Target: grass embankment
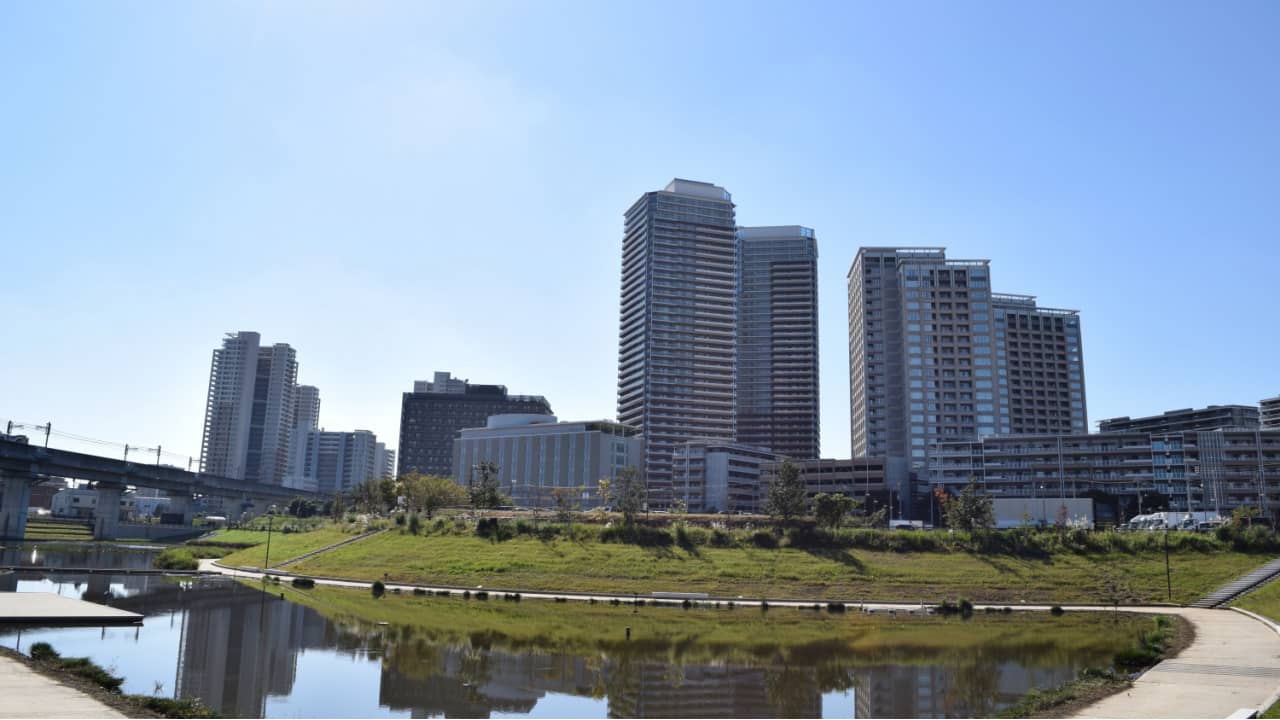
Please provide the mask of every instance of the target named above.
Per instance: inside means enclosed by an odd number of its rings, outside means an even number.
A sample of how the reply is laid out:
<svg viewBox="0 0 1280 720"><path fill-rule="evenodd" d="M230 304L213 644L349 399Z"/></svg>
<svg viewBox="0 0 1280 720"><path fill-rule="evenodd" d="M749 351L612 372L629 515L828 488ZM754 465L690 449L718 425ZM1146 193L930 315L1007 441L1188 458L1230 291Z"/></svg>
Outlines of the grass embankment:
<svg viewBox="0 0 1280 720"><path fill-rule="evenodd" d="M973 647L1020 649L1051 647L1064 652L1093 651L1108 657L1129 651L1136 636L1151 622L1149 618L1127 613L1069 613L1056 617L1040 613L977 613L968 619L920 614L876 614L776 607L764 612L757 607L698 604L687 610L675 605L661 607L580 603L512 602L492 594L485 600L404 593L374 597L366 590L326 587L299 589L282 584L271 586L271 593L283 592L287 599L312 607L339 624L378 627L385 623L400 629L397 634L437 642L465 641L508 650L591 654L604 651L685 661L737 659L771 662L828 655L861 664L933 662L942 654L972 655Z"/></svg>
<svg viewBox="0 0 1280 720"><path fill-rule="evenodd" d="M558 591L586 591L648 594L653 591L706 592L715 595L941 602L944 598L967 597L976 602L1108 603L1166 601L1165 562L1160 539L1142 534L1091 533L1072 540L1047 533L994 533L977 540L941 532L848 531L823 539L810 532L779 538L764 530L751 533L677 528L671 531L647 528L629 543L616 529L577 525L572 529L547 530L547 525L523 535L513 528L523 523L480 537L465 525L437 522L425 536L394 531L332 550L290 567L296 573L415 583ZM1230 549L1232 545L1209 536L1190 535L1172 542L1173 602L1189 602L1263 563L1269 556Z"/></svg>
<svg viewBox="0 0 1280 720"><path fill-rule="evenodd" d="M1274 622L1280 622L1280 582L1272 581L1236 600L1233 605L1266 617ZM1280 718L1280 701L1265 710L1260 717L1267 718Z"/></svg>
<svg viewBox="0 0 1280 720"><path fill-rule="evenodd" d="M117 709L132 717L201 718L218 717L213 711L198 701L173 699L164 697L122 693L120 689L125 679L115 675L87 658L63 658L49 643L39 642L31 646L29 659L20 654L5 649L6 654L27 662L39 672L63 681Z"/></svg>
<svg viewBox="0 0 1280 720"><path fill-rule="evenodd" d="M274 566L307 553L352 538L356 530L349 532L336 526L329 526L307 532L284 533L272 531L270 541L270 564ZM252 530L225 530L207 538L206 542L238 545L255 544L225 554L222 559L224 565L262 567L267 559L267 532Z"/></svg>
<svg viewBox="0 0 1280 720"><path fill-rule="evenodd" d="M24 538L28 542L45 541L93 541L93 531L91 523L85 522L74 522L31 519L27 521Z"/></svg>
<svg viewBox="0 0 1280 720"><path fill-rule="evenodd" d="M1180 618L1148 617L1123 612L1011 613L975 613L969 618L899 614L895 617L818 609L736 607L699 603L690 608L575 603L513 602L492 594L485 600L402 593L374 597L364 590L324 587L301 590L282 584L270 588L292 601L311 607L360 638L375 633L389 662L408 675L416 668L438 666L438 648L459 645L517 653L608 657L623 666L630 661L656 661L675 665L732 662L767 668L816 668L800 682L817 682L819 691L844 690L856 667L895 665L948 666L964 677L991 677L1010 659L1031 666L1085 661L1092 664L1078 679L1057 688L1034 691L1000 715L1015 717L1073 711L1130 686L1126 674L1146 667L1190 642L1190 626ZM980 697L966 698L968 712L986 716L996 710ZM594 687L600 678L585 683Z"/></svg>

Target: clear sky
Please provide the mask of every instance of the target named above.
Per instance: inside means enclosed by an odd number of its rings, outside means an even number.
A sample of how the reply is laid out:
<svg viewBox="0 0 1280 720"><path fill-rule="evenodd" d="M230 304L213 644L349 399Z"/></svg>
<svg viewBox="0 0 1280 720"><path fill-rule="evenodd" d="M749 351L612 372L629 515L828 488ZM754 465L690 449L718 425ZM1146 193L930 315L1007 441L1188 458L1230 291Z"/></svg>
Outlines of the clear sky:
<svg viewBox="0 0 1280 720"><path fill-rule="evenodd" d="M1038 295L1042 304L1082 310L1089 419L1219 403L1250 403L1280 393L1280 299L1280 2L1104 2L770 3L698 2L472 3L0 2L0 349L0 418L43 422L84 435L198 454L211 351L226 331L251 330L298 349L301 382L321 387L321 423L329 429L367 428L396 445L401 393L436 370L548 398L563 419L614 417L622 212L639 196L677 176L721 184L733 193L741 225L800 224L815 228L819 240L823 451L847 457L849 440L845 275L858 245L944 245L952 256L990 258L995 290Z"/></svg>

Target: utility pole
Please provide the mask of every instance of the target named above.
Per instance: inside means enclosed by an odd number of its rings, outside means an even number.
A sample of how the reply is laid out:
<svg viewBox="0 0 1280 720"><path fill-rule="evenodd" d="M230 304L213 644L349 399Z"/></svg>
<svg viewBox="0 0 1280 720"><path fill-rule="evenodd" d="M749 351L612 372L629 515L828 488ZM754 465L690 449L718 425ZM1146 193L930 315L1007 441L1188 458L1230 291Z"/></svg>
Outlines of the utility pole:
<svg viewBox="0 0 1280 720"><path fill-rule="evenodd" d="M161 463L161 452L162 446L158 445L156 449L156 464L158 467Z"/></svg>
<svg viewBox="0 0 1280 720"><path fill-rule="evenodd" d="M1171 577L1168 542L1168 523L1165 524L1164 543L1164 549L1166 570L1168 601L1172 602Z"/></svg>
<svg viewBox="0 0 1280 720"><path fill-rule="evenodd" d="M48 421L45 427L45 432L46 436L44 446L46 450L48 448L51 431L51 421Z"/></svg>

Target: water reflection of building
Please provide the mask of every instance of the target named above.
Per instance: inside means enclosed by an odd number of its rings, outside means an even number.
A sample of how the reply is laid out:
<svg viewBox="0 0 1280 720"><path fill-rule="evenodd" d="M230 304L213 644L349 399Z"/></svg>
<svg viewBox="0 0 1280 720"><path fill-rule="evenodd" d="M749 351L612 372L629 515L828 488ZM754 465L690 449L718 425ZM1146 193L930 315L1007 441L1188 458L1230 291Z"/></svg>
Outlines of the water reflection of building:
<svg viewBox="0 0 1280 720"><path fill-rule="evenodd" d="M200 592L187 594L178 658L177 689L181 698L198 698L220 714L235 717L263 717L267 695L287 696L291 693L295 677L297 655L302 649L331 647L334 643L326 632L329 623L314 610L233 584L219 588L202 588Z"/></svg>
<svg viewBox="0 0 1280 720"><path fill-rule="evenodd" d="M609 717L684 717L688 718L769 717L821 717L821 695L812 668L752 667L725 665L686 665L682 667L656 662L639 662L612 667L610 672L625 674L610 681Z"/></svg>
<svg viewBox="0 0 1280 720"><path fill-rule="evenodd" d="M854 711L859 718L904 717L925 718L988 716L1015 703L1031 689L1056 687L1074 678L1078 670L1071 667L1026 667L1015 661L977 662L961 666L940 665L863 667L853 672L856 682Z"/></svg>
<svg viewBox="0 0 1280 720"><path fill-rule="evenodd" d="M600 674L589 666L587 657L533 652L517 654L458 645L440 645L410 640L389 648L380 685L380 703L393 710L410 711L412 717L487 717L492 713L529 713L547 693L592 695Z"/></svg>

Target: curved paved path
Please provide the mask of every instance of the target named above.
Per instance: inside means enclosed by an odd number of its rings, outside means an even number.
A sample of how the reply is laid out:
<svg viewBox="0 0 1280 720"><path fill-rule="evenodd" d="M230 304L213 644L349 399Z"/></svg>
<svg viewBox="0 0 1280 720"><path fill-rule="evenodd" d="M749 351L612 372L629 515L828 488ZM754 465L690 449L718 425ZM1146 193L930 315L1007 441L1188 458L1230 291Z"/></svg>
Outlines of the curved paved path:
<svg viewBox="0 0 1280 720"><path fill-rule="evenodd" d="M1129 690L1104 699L1080 711L1075 718L1225 718L1242 709L1263 711L1280 696L1280 627L1258 616L1231 610L1160 606L1122 606L1121 611L1182 616L1194 625L1196 636L1192 644L1175 657L1161 662L1137 679ZM629 602L633 594L528 592L520 591L521 597L547 599L558 597L584 601L592 598L606 602L615 598ZM871 602L851 605L873 612L921 612L924 607L918 603ZM201 560L200 570L247 579L261 579L264 573L221 566L214 560ZM369 589L371 582L315 577L317 585ZM387 591L411 592L416 589L461 591L458 587L386 583ZM771 606L810 606L821 600L768 600ZM1064 605L1065 610L1101 612L1112 611L1110 606ZM1048 611L1049 605L1015 605L1016 610ZM759 605L760 599L734 598L739 605ZM273 570L272 575L287 579L294 576ZM708 598L723 601L729 598Z"/></svg>
<svg viewBox="0 0 1280 720"><path fill-rule="evenodd" d="M1083 718L1225 718L1239 710L1264 710L1275 701L1280 680L1280 636L1270 622L1252 615L1230 610L1180 608L1169 612L1179 614L1193 623L1196 633L1194 642L1175 657L1161 662L1137 679L1130 690L1101 700L1076 715Z"/></svg>

